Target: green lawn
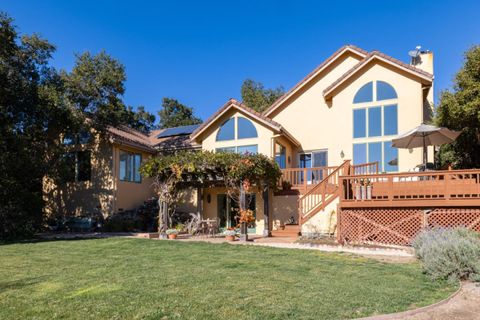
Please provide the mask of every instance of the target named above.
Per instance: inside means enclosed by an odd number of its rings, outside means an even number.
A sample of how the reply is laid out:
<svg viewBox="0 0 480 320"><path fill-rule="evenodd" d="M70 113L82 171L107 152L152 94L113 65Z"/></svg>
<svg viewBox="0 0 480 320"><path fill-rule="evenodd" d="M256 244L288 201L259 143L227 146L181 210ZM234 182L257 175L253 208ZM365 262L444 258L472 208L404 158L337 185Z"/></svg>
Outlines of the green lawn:
<svg viewBox="0 0 480 320"><path fill-rule="evenodd" d="M171 241L160 241L141 239L107 239L60 241L0 245L0 319L48 319L57 318L96 319L274 319L337 319L352 318L379 313L389 313L430 304L448 296L455 288L444 283L432 282L423 275L418 264L389 264L346 255L321 253L317 251L268 248Z"/></svg>

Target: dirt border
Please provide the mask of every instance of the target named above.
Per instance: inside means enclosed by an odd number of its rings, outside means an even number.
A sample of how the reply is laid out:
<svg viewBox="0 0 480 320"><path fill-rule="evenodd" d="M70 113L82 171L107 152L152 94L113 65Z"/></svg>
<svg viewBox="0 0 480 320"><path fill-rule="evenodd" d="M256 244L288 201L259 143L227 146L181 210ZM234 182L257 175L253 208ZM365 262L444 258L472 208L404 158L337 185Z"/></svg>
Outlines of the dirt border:
<svg viewBox="0 0 480 320"><path fill-rule="evenodd" d="M423 312L429 311L433 309L443 305L449 302L454 298L461 292L464 287L464 283L460 283L459 287L453 294L446 298L440 301L430 305L415 309L395 313L379 315L372 316L360 318L356 318L355 320L392 320L403 319L404 317L413 316Z"/></svg>

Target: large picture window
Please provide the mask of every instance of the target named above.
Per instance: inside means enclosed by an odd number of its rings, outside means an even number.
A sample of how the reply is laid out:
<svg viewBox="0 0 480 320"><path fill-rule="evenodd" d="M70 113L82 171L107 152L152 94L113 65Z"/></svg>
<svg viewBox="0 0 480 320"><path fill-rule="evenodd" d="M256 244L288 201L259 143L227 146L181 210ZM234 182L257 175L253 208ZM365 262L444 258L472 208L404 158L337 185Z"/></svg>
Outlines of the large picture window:
<svg viewBox="0 0 480 320"><path fill-rule="evenodd" d="M141 183L141 176L139 171L140 165L141 167L142 158L141 154L137 154L123 151L120 151L119 179L122 181L134 182Z"/></svg>
<svg viewBox="0 0 480 320"><path fill-rule="evenodd" d="M372 81L362 86L357 92L353 100L353 160L354 164L358 164L378 161L380 171L398 171L398 150L392 148L390 142L394 136L398 134L398 105L395 99L399 99L395 90L389 83L382 81Z"/></svg>

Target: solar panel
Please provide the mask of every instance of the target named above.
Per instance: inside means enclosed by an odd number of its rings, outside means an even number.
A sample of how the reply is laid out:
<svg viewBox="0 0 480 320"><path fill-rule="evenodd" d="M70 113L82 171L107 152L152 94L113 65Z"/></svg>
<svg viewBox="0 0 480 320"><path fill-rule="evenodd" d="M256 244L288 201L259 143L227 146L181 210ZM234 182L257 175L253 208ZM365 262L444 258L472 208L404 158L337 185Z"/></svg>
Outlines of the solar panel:
<svg viewBox="0 0 480 320"><path fill-rule="evenodd" d="M186 126L181 126L172 128L168 128L163 131L159 134L158 133L157 138L161 138L173 136L190 134L201 125L188 125Z"/></svg>

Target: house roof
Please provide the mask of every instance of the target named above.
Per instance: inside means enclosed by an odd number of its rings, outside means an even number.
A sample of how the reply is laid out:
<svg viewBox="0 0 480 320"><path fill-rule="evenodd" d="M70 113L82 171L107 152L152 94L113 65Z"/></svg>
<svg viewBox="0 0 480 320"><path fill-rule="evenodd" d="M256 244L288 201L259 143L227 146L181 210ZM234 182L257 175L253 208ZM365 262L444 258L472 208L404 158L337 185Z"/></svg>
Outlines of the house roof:
<svg viewBox="0 0 480 320"><path fill-rule="evenodd" d="M121 125L117 127L109 127L108 130L112 142L115 143L139 149L147 152L154 153L162 151L185 149L192 149L200 147L198 144L192 142L188 134L184 134L181 129L178 134L169 134L163 137L158 137L161 133L175 128L160 129L154 130L147 135L137 130L128 127L124 125Z"/></svg>
<svg viewBox="0 0 480 320"><path fill-rule="evenodd" d="M152 153L156 152L153 146L149 140L149 136L137 130L128 127L124 125L119 126L115 127L110 126L107 130L110 135L111 141L120 145L124 145L142 150L148 152Z"/></svg>
<svg viewBox="0 0 480 320"><path fill-rule="evenodd" d="M362 58L366 57L369 52L353 45L345 45L336 51L329 57L325 60L304 78L293 87L287 92L274 102L268 109L263 112L263 115L268 116L275 110L279 107L289 98L295 93L307 84L320 73L345 53L348 52L353 53L357 55Z"/></svg>
<svg viewBox="0 0 480 320"><path fill-rule="evenodd" d="M359 72L372 61L377 60L382 61L386 63L409 73L425 81L426 82L431 83L433 79L433 75L425 71L403 62L385 54L381 52L377 51L372 51L361 61L349 70L336 80L329 86L323 91L324 98L327 100L331 97L335 89L354 75Z"/></svg>
<svg viewBox="0 0 480 320"><path fill-rule="evenodd" d="M191 139L194 140L202 133L213 124L217 120L227 112L232 109L235 109L243 113L261 123L267 127L274 130L275 132L282 133L290 140L296 145L299 146L299 142L289 133L277 122L250 108L235 99L231 98L219 109L211 116L190 135Z"/></svg>

